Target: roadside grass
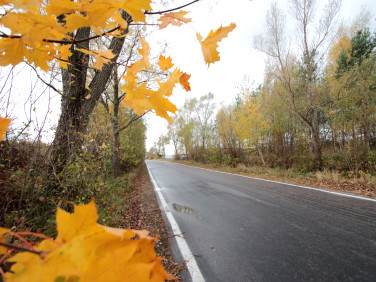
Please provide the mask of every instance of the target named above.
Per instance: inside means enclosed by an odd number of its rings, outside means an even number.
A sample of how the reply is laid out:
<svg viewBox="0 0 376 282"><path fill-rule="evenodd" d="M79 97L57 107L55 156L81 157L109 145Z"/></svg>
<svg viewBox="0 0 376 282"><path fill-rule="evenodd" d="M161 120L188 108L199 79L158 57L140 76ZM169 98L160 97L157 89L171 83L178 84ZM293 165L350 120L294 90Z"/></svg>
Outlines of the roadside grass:
<svg viewBox="0 0 376 282"><path fill-rule="evenodd" d="M174 162L205 168L206 168L253 177L282 182L315 188L345 192L376 198L376 175L363 172L359 172L358 175L349 175L336 171L331 171L327 170L314 172L304 172L293 169L271 168L256 166L248 166L242 163L238 164L236 167L232 167L216 164L204 164L195 162L191 160L174 160Z"/></svg>
<svg viewBox="0 0 376 282"><path fill-rule="evenodd" d="M138 173L137 168L130 172L124 174L117 178L113 178L112 176L109 176L106 182L107 185L101 189L96 190L94 196L96 204L98 211L99 220L97 221L101 224L110 226L117 227L121 226L127 212L128 207L126 203L130 196L130 194L134 188L135 179Z"/></svg>

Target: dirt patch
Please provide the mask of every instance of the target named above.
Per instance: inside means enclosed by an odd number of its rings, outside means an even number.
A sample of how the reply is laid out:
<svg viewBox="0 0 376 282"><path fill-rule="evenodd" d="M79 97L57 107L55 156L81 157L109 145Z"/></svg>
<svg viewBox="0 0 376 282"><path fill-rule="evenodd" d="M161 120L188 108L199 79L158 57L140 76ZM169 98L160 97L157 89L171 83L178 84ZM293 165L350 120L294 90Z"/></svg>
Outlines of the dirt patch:
<svg viewBox="0 0 376 282"><path fill-rule="evenodd" d="M162 263L167 272L179 278L179 274L184 267L185 266L175 263L173 258L169 242L169 237L167 233L154 190L153 185L150 180L146 166L147 165L142 165L135 179L134 188L130 194L127 203L128 208L123 225L124 228L139 229L146 229L150 231L151 236L159 236L155 244L155 248L158 255L163 258Z"/></svg>

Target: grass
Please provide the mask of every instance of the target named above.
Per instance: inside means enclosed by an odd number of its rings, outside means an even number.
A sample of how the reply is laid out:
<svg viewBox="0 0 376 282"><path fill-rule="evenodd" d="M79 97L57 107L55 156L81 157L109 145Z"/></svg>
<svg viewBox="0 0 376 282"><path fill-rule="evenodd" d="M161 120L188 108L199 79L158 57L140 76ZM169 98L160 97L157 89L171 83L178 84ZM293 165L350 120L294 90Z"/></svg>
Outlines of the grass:
<svg viewBox="0 0 376 282"><path fill-rule="evenodd" d="M126 202L134 188L135 179L138 173L137 169L132 171L121 176L117 178L113 178L111 175L107 180L107 184L105 189L97 191L94 196L97 206L99 219L98 223L110 226L120 226L122 221L124 221L124 216L127 212L127 208Z"/></svg>
<svg viewBox="0 0 376 282"><path fill-rule="evenodd" d="M258 166L248 166L242 163L233 168L228 166L220 165L205 164L199 163L190 160L188 161L177 161L177 162L195 166L213 169L221 171L270 180L305 186L309 186L315 188L325 189L353 193L375 198L376 196L376 176L365 172L360 172L356 175L349 175L336 171L331 171L327 170L314 172L302 172L295 169L270 168Z"/></svg>

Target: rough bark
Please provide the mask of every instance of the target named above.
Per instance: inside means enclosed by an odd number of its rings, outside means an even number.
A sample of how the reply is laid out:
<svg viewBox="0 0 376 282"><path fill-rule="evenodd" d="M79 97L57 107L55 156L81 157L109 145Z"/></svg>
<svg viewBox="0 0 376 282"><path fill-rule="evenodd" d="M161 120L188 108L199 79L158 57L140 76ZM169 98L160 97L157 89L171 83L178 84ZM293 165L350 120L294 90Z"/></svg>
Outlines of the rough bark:
<svg viewBox="0 0 376 282"><path fill-rule="evenodd" d="M113 136L113 176L116 177L120 176L121 173L120 168L120 138L119 117L119 108L120 104L119 93L119 83L117 75L117 70L115 67L114 76L114 88L113 109L113 118L112 118Z"/></svg>
<svg viewBox="0 0 376 282"><path fill-rule="evenodd" d="M90 91L86 88L86 84L89 56L77 50L75 46L72 46L71 50L73 54L69 59L70 64L67 70L62 69L62 76L63 90L61 104L61 113L51 151L51 166L54 173L57 174L61 172L71 157L78 149L82 147L83 141L82 136L87 128L88 120L95 106L99 100L106 86L118 57L125 41L125 37L119 38L113 37L109 47L115 55L109 64L104 65L101 71L96 70L89 86ZM90 34L90 28L82 28L77 31L76 40L88 38ZM78 47L89 49L89 40L80 44ZM129 16L125 16L129 21ZM90 98L86 99L90 93Z"/></svg>

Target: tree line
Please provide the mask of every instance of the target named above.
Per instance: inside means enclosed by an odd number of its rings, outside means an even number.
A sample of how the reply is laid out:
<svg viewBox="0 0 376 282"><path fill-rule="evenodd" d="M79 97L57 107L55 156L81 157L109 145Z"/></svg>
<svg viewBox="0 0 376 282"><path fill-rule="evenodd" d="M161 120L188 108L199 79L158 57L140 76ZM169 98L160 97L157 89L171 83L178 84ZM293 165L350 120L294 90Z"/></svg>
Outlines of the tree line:
<svg viewBox="0 0 376 282"><path fill-rule="evenodd" d="M325 169L342 171L346 173L356 173L363 171L375 173L376 166L376 33L369 30L370 14L364 11L352 24L347 25L343 24L337 29L335 22L340 6L340 1L329 1L319 21L315 21L315 7L312 1L292 1L296 30L298 41L291 42L286 32L286 17L274 2L266 15L266 32L254 38L254 47L265 53L267 58L264 82L259 87L253 87L249 82L243 84L235 100L232 104L219 107L216 114L214 96L210 93L198 99L192 98L187 100L169 127L167 136L161 136L153 149L163 156L163 147L169 142L175 147L175 158L185 158L207 163L219 163L234 166L240 163L272 167L293 168L305 171L312 171Z"/></svg>

